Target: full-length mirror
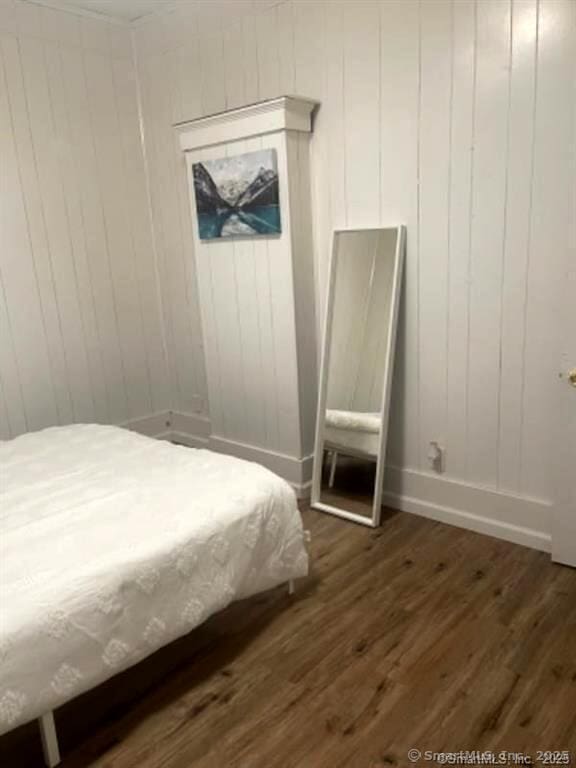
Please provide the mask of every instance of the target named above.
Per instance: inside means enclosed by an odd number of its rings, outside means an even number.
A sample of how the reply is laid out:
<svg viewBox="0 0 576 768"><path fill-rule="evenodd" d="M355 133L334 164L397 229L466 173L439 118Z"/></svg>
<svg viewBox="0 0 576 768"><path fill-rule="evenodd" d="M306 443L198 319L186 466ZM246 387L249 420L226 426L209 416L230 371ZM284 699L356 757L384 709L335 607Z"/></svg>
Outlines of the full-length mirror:
<svg viewBox="0 0 576 768"><path fill-rule="evenodd" d="M334 233L326 314L317 421L311 506L363 524L378 526L380 516L393 362L405 240L405 227L399 226L385 229L343 230Z"/></svg>

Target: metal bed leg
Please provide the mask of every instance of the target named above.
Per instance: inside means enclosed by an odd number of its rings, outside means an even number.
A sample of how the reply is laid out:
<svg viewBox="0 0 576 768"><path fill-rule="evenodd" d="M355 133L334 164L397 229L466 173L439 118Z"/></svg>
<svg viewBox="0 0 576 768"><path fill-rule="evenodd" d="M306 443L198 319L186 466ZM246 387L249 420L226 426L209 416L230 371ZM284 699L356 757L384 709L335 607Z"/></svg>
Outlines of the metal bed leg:
<svg viewBox="0 0 576 768"><path fill-rule="evenodd" d="M328 484L330 489L333 487L338 456L337 450L332 452L329 480Z"/></svg>
<svg viewBox="0 0 576 768"><path fill-rule="evenodd" d="M292 579L288 581L288 594L292 596L295 592L295 581Z"/></svg>
<svg viewBox="0 0 576 768"><path fill-rule="evenodd" d="M57 734L52 710L38 719L45 763L48 768L54 768L61 762Z"/></svg>

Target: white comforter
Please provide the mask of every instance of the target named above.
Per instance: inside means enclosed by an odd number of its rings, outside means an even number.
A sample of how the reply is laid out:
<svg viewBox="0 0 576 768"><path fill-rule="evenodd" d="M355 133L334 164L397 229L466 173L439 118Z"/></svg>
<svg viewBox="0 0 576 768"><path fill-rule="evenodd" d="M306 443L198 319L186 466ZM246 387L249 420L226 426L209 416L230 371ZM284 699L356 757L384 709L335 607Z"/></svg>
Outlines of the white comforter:
<svg viewBox="0 0 576 768"><path fill-rule="evenodd" d="M38 716L139 661L158 648L183 635L231 602L306 574L308 566L301 521L292 489L282 480L259 465L204 450L195 450L153 440L115 427L78 425L28 434L0 444L0 734Z"/></svg>
<svg viewBox="0 0 576 768"><path fill-rule="evenodd" d="M380 413L350 411L331 409L327 409L325 422L327 426L343 430L348 430L376 434L380 432L381 422L381 417Z"/></svg>

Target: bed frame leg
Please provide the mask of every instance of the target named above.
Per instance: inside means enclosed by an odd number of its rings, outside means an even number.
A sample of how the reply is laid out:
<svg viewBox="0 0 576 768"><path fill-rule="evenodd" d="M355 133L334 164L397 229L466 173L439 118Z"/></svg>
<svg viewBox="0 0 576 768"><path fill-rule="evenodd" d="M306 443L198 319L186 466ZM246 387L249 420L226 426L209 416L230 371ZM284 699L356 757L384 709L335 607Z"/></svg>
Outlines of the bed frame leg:
<svg viewBox="0 0 576 768"><path fill-rule="evenodd" d="M332 453L330 470L329 479L329 483L328 481L329 489L333 487L336 469L337 465L338 455L337 451L333 451Z"/></svg>
<svg viewBox="0 0 576 768"><path fill-rule="evenodd" d="M57 734L52 710L38 719L45 763L48 768L55 768L60 762L60 755Z"/></svg>
<svg viewBox="0 0 576 768"><path fill-rule="evenodd" d="M292 579L288 581L288 594L292 596L295 592L295 581Z"/></svg>

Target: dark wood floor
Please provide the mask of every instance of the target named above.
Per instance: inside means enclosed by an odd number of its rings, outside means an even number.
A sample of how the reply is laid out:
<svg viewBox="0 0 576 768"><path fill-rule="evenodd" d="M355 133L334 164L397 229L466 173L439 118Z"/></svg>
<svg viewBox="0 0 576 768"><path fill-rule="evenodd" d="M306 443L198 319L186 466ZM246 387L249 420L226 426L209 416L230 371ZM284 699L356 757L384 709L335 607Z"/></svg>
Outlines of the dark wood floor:
<svg viewBox="0 0 576 768"><path fill-rule="evenodd" d="M64 755L63 768L191 768L292 768L361 768L408 765L407 749L446 751L481 749L524 751L572 749L576 766L576 571L552 564L545 554L406 514L390 514L376 532L306 509L305 524L312 532L312 574L291 599L283 588L236 605L146 661L56 712ZM25 768L42 765L35 725L19 729L0 740L0 765L4 768Z"/></svg>

